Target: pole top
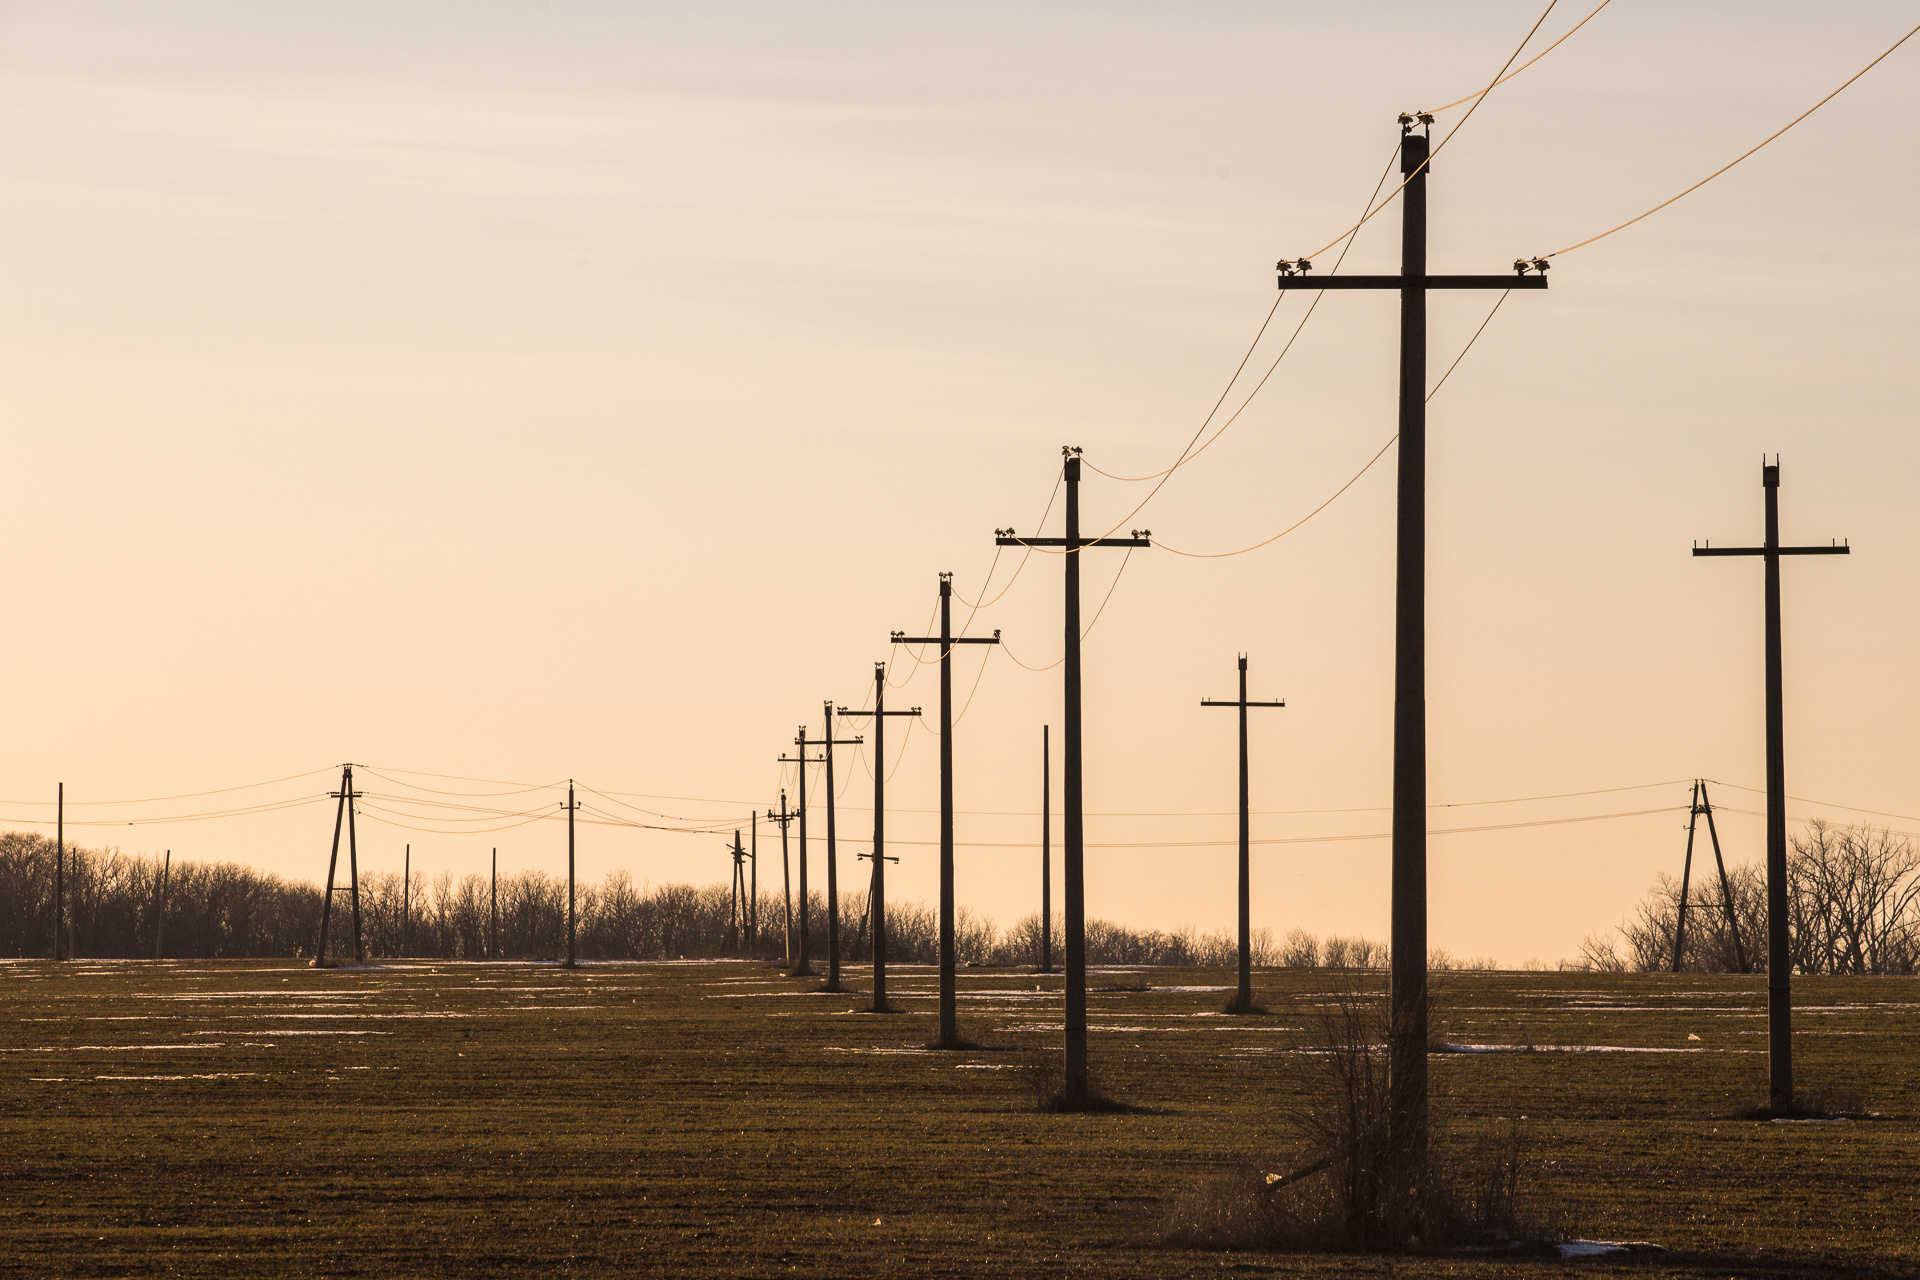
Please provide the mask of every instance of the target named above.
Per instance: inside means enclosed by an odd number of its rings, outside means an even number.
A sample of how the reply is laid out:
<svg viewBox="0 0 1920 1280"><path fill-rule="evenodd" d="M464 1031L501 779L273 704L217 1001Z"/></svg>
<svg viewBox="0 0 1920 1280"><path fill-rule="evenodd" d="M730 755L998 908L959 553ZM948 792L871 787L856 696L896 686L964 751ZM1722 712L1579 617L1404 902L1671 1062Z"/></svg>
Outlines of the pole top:
<svg viewBox="0 0 1920 1280"><path fill-rule="evenodd" d="M1242 654L1238 656L1238 669L1243 672L1247 670L1248 659L1246 654Z"/></svg>
<svg viewBox="0 0 1920 1280"><path fill-rule="evenodd" d="M1772 464L1766 464L1763 456L1762 482L1764 488L1779 488L1779 459L1777 453Z"/></svg>
<svg viewBox="0 0 1920 1280"><path fill-rule="evenodd" d="M1430 173L1431 169L1428 163L1430 142L1426 135L1408 132L1402 139L1401 152L1401 173L1410 176L1416 173Z"/></svg>

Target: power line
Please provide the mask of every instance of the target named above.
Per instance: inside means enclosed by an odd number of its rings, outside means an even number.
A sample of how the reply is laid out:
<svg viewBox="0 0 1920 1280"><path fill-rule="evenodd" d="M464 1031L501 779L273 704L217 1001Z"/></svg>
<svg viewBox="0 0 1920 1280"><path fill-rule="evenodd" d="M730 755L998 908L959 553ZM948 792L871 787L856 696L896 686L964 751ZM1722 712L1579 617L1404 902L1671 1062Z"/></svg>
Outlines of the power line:
<svg viewBox="0 0 1920 1280"><path fill-rule="evenodd" d="M1489 88L1496 87L1516 77L1552 52L1579 30L1609 4L1611 0L1602 1L1578 23L1540 53L1494 82ZM1468 95L1444 106L1432 109L1420 114L1435 115L1452 109L1484 95L1489 90L1483 90L1478 93Z"/></svg>
<svg viewBox="0 0 1920 1280"><path fill-rule="evenodd" d="M1723 174L1774 141L1865 75L1913 36L1920 31L1920 25L1916 25L1853 76L1774 133L1727 164L1675 195L1639 215L1598 234L1544 256L1549 258L1573 251L1607 237L1636 223L1669 206Z"/></svg>

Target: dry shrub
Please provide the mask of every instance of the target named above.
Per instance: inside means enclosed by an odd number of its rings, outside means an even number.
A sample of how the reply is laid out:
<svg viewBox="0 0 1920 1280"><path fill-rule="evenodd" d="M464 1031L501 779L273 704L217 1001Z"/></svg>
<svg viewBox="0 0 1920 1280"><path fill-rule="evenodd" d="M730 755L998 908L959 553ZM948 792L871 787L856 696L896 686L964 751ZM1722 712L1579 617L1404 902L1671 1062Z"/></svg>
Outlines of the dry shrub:
<svg viewBox="0 0 1920 1280"><path fill-rule="evenodd" d="M1310 1042L1294 1057L1309 1104L1286 1117L1285 1156L1266 1169L1243 1169L1210 1181L1175 1200L1165 1224L1168 1243L1196 1248L1305 1252L1373 1252L1485 1247L1522 1251L1558 1234L1524 1217L1517 1199L1527 1162L1525 1123L1499 1118L1474 1127L1434 1125L1431 1164L1420 1169L1397 1157L1390 1143L1385 1000L1357 979L1333 991L1309 1022Z"/></svg>

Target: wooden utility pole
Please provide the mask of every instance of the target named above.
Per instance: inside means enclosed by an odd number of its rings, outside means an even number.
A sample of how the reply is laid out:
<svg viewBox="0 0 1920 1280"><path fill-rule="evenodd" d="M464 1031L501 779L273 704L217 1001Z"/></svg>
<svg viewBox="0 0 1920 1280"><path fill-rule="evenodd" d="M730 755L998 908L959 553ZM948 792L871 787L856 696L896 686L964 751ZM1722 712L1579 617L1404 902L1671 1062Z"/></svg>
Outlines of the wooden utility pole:
<svg viewBox="0 0 1920 1280"><path fill-rule="evenodd" d="M795 951L795 921L793 908L791 859L788 844L788 829L791 822L797 815L788 810L786 793L783 787L780 792L780 808L777 812L770 809L764 815L780 825L785 904L786 962L790 969L794 969Z"/></svg>
<svg viewBox="0 0 1920 1280"><path fill-rule="evenodd" d="M329 796L338 800L335 828L322 907L319 938L314 967L331 967L327 950L332 902L337 891L349 894L353 934L355 964L365 963L357 871L357 838L354 801L362 795L353 788L351 763L343 765L341 788ZM335 879L343 819L348 839L349 863L349 884L336 888Z"/></svg>
<svg viewBox="0 0 1920 1280"><path fill-rule="evenodd" d="M1050 898L1051 886L1050 863L1050 761L1049 726L1043 725L1043 737L1042 837L1041 950L1040 973L1053 973L1051 946L1051 917Z"/></svg>
<svg viewBox="0 0 1920 1280"><path fill-rule="evenodd" d="M960 1048L957 1024L955 922L951 659L953 649L960 644L1000 644L1000 633L997 629L992 637L954 638L951 629L951 572L939 573L940 635L933 637L909 637L900 631L892 634L893 643L921 644L936 643L940 646L940 971L938 1048Z"/></svg>
<svg viewBox="0 0 1920 1280"><path fill-rule="evenodd" d="M1425 667L1426 311L1429 289L1546 289L1545 262L1516 261L1513 275L1429 275L1427 271L1427 183L1432 116L1401 115L1402 271L1397 275L1310 276L1310 261L1279 263L1281 290L1365 289L1398 291L1400 298L1393 819L1392 828L1391 1023L1389 1038L1389 1137L1398 1161L1423 1180L1428 1146L1427 1065L1427 824Z"/></svg>
<svg viewBox="0 0 1920 1280"><path fill-rule="evenodd" d="M792 976L810 976L814 973L810 965L810 899L808 879L808 843L806 823L807 809L807 765L818 761L810 761L806 756L806 727L800 725L794 741L801 747L798 756L780 755L779 762L796 762L798 778L798 808L796 814L798 826L799 909L798 924L798 959L790 971Z"/></svg>
<svg viewBox="0 0 1920 1280"><path fill-rule="evenodd" d="M64 805L64 782L57 783L56 838L56 856L53 901L54 908L52 957L56 962L68 957L63 954L60 937L65 913Z"/></svg>
<svg viewBox="0 0 1920 1280"><path fill-rule="evenodd" d="M1239 942L1237 995L1228 1012L1246 1014L1255 1012L1251 990L1250 929L1250 818L1249 793L1248 707L1285 707L1284 701L1249 702L1247 698L1247 655L1238 656L1239 690L1237 702L1202 699L1202 706L1229 706L1238 708L1239 781L1238 796L1238 924Z"/></svg>
<svg viewBox="0 0 1920 1280"><path fill-rule="evenodd" d="M744 852L741 846L739 833L736 829L733 844L727 847L731 862L729 930L726 948L729 954L736 956L740 955L741 921L744 911Z"/></svg>
<svg viewBox="0 0 1920 1280"><path fill-rule="evenodd" d="M1691 862L1696 828L1699 816L1706 817L1721 887L1725 916L1734 946L1738 969L1742 973L1752 972L1741 938L1734 900L1725 868L1704 780L1695 780L1690 805L1690 817L1682 883L1678 906L1672 972L1677 974L1682 971L1689 900Z"/></svg>
<svg viewBox="0 0 1920 1280"><path fill-rule="evenodd" d="M758 955L758 947L761 936L758 926L757 863L757 814L750 814L752 833L752 840L748 856L751 866L751 906L749 914L749 923L750 946L753 954Z"/></svg>
<svg viewBox="0 0 1920 1280"><path fill-rule="evenodd" d="M841 717L872 716L875 742L872 765L874 785L872 852L866 855L873 863L869 902L873 948L873 1013L889 1012L885 992L886 974L885 865L890 859L885 855L884 831L886 764L884 750L884 729L886 716L921 716L921 708L890 712L885 710L886 663L875 663L874 709L870 711L857 711L842 707L838 713Z"/></svg>
<svg viewBox="0 0 1920 1280"><path fill-rule="evenodd" d="M489 961L498 959L497 936L498 909L497 904L497 847L493 847L492 854L490 880L490 916L488 950Z"/></svg>
<svg viewBox="0 0 1920 1280"><path fill-rule="evenodd" d="M400 955L404 958L408 953L410 922L410 843L407 843L403 856L403 912L400 945Z"/></svg>
<svg viewBox="0 0 1920 1280"><path fill-rule="evenodd" d="M833 746L838 745L858 745L864 740L860 736L844 739L834 739L834 707L829 700L823 706L824 736L814 744L823 747L823 782L826 794L826 848L829 970L823 991L840 992L840 965L839 922L837 892L837 856L835 814L836 796L833 763Z"/></svg>
<svg viewBox="0 0 1920 1280"><path fill-rule="evenodd" d="M167 887L170 874L170 848L165 853L157 896L155 940L155 960L163 959L163 936Z"/></svg>
<svg viewBox="0 0 1920 1280"><path fill-rule="evenodd" d="M1828 546L1782 547L1779 543L1778 514L1779 463L1777 454L1773 464L1762 467L1765 514L1765 540L1761 547L1727 548L1693 547L1694 556L1761 556L1764 561L1764 643L1767 777L1768 999L1770 1106L1777 1112L1793 1108L1789 923L1784 766L1784 730L1780 596L1780 557L1790 555L1849 555L1850 545L1835 543Z"/></svg>
<svg viewBox="0 0 1920 1280"><path fill-rule="evenodd" d="M577 945L575 891L575 815L581 805L575 800L574 780L569 779L568 801L560 806L567 811L568 835L568 909L567 924L568 932L566 968L577 967Z"/></svg>
<svg viewBox="0 0 1920 1280"><path fill-rule="evenodd" d="M1080 554L1088 547L1150 548L1150 530L1132 530L1129 538L1081 538L1078 489L1080 479L1081 449L1065 446L1063 471L1066 493L1064 538L1018 537L1012 529L996 530L996 546L1064 547L1065 575L1064 672L1064 836L1063 855L1066 965L1065 990L1063 1102L1070 1107L1084 1105L1088 1098L1084 884L1084 825L1082 771L1082 719L1080 589Z"/></svg>

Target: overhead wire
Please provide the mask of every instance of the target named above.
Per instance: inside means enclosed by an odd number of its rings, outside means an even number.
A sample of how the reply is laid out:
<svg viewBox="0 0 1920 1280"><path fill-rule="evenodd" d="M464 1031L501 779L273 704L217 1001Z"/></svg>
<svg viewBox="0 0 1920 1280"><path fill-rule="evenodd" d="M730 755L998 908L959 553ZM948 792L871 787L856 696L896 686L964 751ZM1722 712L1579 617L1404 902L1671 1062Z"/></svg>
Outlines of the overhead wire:
<svg viewBox="0 0 1920 1280"><path fill-rule="evenodd" d="M1725 173L1780 137L1865 75L1920 31L1920 25L1916 25L1870 62L1838 87L1762 141L1704 178L1639 215L1593 236L1544 256L1549 259L1581 248L1612 235L1664 209Z"/></svg>
<svg viewBox="0 0 1920 1280"><path fill-rule="evenodd" d="M62 802L69 807L88 807L156 803L188 798L200 798L206 796L260 788L322 774L331 774L337 766L330 766L265 781L190 793L153 797L113 800L87 800L69 799L40 801L36 800L0 800L0 804L55 807Z"/></svg>
<svg viewBox="0 0 1920 1280"><path fill-rule="evenodd" d="M1306 257L1317 258L1353 234L1391 203L1417 175L1428 170L1432 161L1468 121L1491 90L1507 78L1507 71L1557 4L1557 0L1549 0L1548 5L1521 43L1486 88L1471 96L1472 104L1465 115L1451 126L1440 142L1432 147L1427 158L1378 206L1370 210L1355 224Z"/></svg>
<svg viewBox="0 0 1920 1280"><path fill-rule="evenodd" d="M1494 82L1490 89L1516 77L1552 52L1579 30L1609 4L1612 0L1602 0L1598 5L1557 40L1525 63ZM1430 109L1422 114L1434 115L1450 110L1484 95L1487 90L1483 90L1478 93L1469 95L1440 107Z"/></svg>
<svg viewBox="0 0 1920 1280"><path fill-rule="evenodd" d="M1197 553L1175 549L1155 538L1153 546L1189 558L1229 558L1260 549L1296 530L1322 512L1364 476L1397 441L1400 435L1396 432L1358 471L1330 496L1304 516L1274 535L1249 546L1223 553ZM1479 326L1439 380L1425 396L1422 403L1430 402L1475 344L1511 292L1504 290Z"/></svg>

